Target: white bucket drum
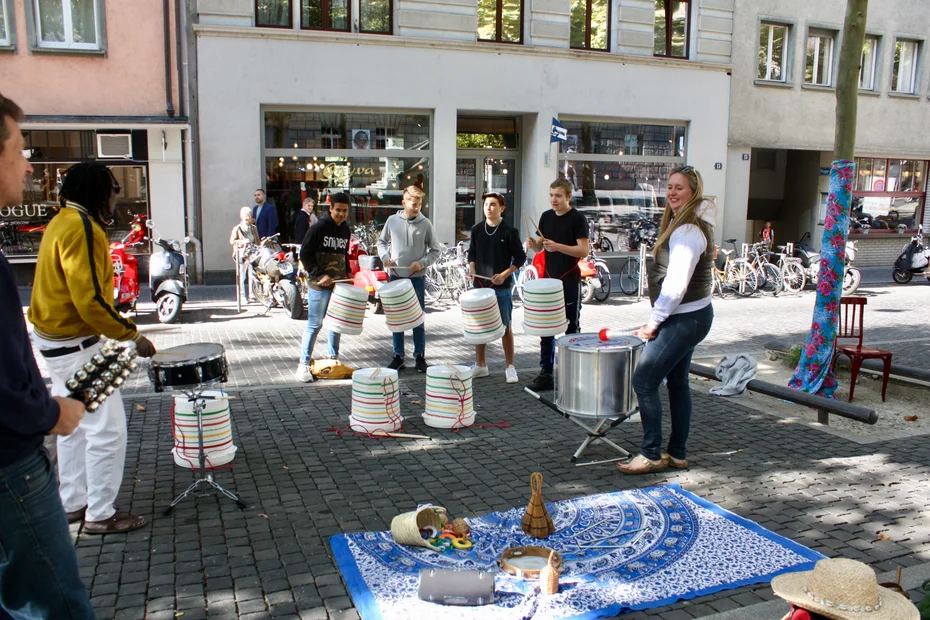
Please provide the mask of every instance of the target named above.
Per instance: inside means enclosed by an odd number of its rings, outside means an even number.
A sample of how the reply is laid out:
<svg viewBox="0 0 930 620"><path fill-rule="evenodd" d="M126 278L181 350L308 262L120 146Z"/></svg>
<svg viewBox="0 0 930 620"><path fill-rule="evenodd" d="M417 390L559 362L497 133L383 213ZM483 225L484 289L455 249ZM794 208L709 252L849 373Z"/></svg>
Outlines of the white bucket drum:
<svg viewBox="0 0 930 620"><path fill-rule="evenodd" d="M636 397L632 387L632 378L645 343L635 336L615 336L603 342L597 333L568 334L556 340L555 374L557 391L556 404L563 412L579 417L600 418L613 418L635 412L637 405Z"/></svg>
<svg viewBox="0 0 930 620"><path fill-rule="evenodd" d="M403 419L400 414L398 371L385 368L365 368L354 371L352 379L351 411L349 421L350 426L353 431L369 433L382 432L393 432L400 429Z"/></svg>
<svg viewBox="0 0 930 620"><path fill-rule="evenodd" d="M369 295L368 291L362 288L347 284L336 284L330 298L326 313L322 323L323 327L332 332L348 335L360 335L363 330L363 323Z"/></svg>
<svg viewBox="0 0 930 620"><path fill-rule="evenodd" d="M426 403L423 418L426 425L436 428L461 428L473 425L475 418L472 389L472 374L470 366L458 366L442 365L428 367L426 382Z"/></svg>
<svg viewBox="0 0 930 620"><path fill-rule="evenodd" d="M408 331L423 324L425 317L410 279L399 279L382 286L379 290L379 296L381 300L388 329L392 332L397 333Z"/></svg>
<svg viewBox="0 0 930 620"><path fill-rule="evenodd" d="M232 461L237 449L232 440L229 406L229 401L221 391L204 391L202 395L213 398L205 398L202 416L205 467L210 468L225 465ZM172 450L175 462L179 466L192 469L199 469L199 448L197 415L194 411L193 404L186 396L177 396L174 403L173 422L173 431L175 444Z"/></svg>
<svg viewBox="0 0 930 620"><path fill-rule="evenodd" d="M526 334L543 337L563 334L568 326L565 305L564 293L561 280L551 278L542 278L529 281L524 284L523 298L524 304L524 330Z"/></svg>
<svg viewBox="0 0 930 620"><path fill-rule="evenodd" d="M506 329L502 321L495 291L489 288L483 288L470 290L462 294L460 300L463 320L464 338L468 344L486 344L500 339L504 334Z"/></svg>

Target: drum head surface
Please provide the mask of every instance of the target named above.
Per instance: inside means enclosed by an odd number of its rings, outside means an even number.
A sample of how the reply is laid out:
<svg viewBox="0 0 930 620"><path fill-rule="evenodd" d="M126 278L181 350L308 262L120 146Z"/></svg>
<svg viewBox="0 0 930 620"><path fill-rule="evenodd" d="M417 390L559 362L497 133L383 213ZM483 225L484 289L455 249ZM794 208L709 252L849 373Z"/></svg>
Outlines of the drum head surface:
<svg viewBox="0 0 930 620"><path fill-rule="evenodd" d="M620 336L611 338L606 341L601 340L598 333L584 333L580 334L573 334L564 336L557 339L557 345L561 348L575 350L594 350L609 351L631 349L635 349L643 346L643 342L640 338L633 336Z"/></svg>
<svg viewBox="0 0 930 620"><path fill-rule="evenodd" d="M496 292L490 288L479 288L469 290L462 294L460 298L460 303L464 303L482 301L488 300L492 297L496 299Z"/></svg>
<svg viewBox="0 0 930 620"><path fill-rule="evenodd" d="M181 345L163 350L152 357L153 364L174 364L211 358L224 353L224 349L222 345L211 343L194 343ZM170 353L170 355L165 355L165 353Z"/></svg>
<svg viewBox="0 0 930 620"><path fill-rule="evenodd" d="M562 284L560 280L553 278L540 278L527 281L524 285L524 291L541 293L559 291L563 290Z"/></svg>
<svg viewBox="0 0 930 620"><path fill-rule="evenodd" d="M379 295L397 295L403 292L408 287L412 288L412 283L407 279L400 279L384 284L379 290Z"/></svg>

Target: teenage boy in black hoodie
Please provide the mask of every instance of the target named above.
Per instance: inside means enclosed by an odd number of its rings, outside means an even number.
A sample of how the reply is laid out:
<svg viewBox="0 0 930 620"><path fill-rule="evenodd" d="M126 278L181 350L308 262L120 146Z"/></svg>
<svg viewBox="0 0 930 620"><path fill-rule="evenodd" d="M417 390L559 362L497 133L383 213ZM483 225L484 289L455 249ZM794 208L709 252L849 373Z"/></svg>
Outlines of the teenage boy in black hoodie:
<svg viewBox="0 0 930 620"><path fill-rule="evenodd" d="M301 346L300 362L295 377L300 382L313 382L313 377L310 367L313 348L322 324L336 280L348 277L349 269L347 253L350 236L350 228L346 222L350 206L350 197L343 192L332 196L328 214L324 214L318 221L309 228L301 246L300 259L308 274L309 281L308 300L308 320ZM330 331L328 336L329 354L330 359L337 359L341 334Z"/></svg>

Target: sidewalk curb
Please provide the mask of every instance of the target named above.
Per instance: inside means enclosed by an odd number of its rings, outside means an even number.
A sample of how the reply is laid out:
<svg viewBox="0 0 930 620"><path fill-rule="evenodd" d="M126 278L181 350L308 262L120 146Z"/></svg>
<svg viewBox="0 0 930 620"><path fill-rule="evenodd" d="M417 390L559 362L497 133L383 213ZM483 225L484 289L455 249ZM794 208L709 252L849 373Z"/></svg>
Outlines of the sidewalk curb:
<svg viewBox="0 0 930 620"><path fill-rule="evenodd" d="M763 618L776 619L783 617L789 610L789 604L779 599L738 609L722 612L704 617L708 620L758 620ZM909 591L919 587L925 580L930 579L930 562L920 565L904 568L902 572L901 586ZM887 572L876 575L878 583L893 582L896 576L896 572Z"/></svg>

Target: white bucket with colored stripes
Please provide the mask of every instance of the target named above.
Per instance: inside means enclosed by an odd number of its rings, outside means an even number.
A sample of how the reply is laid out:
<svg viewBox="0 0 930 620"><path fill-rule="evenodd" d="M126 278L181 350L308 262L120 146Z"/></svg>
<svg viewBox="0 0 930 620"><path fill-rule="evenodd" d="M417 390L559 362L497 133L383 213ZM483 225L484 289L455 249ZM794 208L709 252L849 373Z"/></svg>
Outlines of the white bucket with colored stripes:
<svg viewBox="0 0 930 620"><path fill-rule="evenodd" d="M203 391L203 396L214 397L205 400L202 416L204 450L205 454L205 467L210 468L225 465L232 461L237 449L233 442L231 428L229 401L222 391ZM199 469L198 421L193 406L186 396L175 396L173 415L173 429L175 445L172 451L176 465L192 469Z"/></svg>
<svg viewBox="0 0 930 620"><path fill-rule="evenodd" d="M399 279L381 286L378 293L381 300L388 329L392 332L397 333L408 331L423 324L425 317L410 279Z"/></svg>
<svg viewBox="0 0 930 620"><path fill-rule="evenodd" d="M463 322L464 337L466 342L470 344L486 344L500 339L504 334L506 329L502 321L495 291L489 288L471 289L463 294L460 299Z"/></svg>
<svg viewBox="0 0 930 620"><path fill-rule="evenodd" d="M429 367L426 374L426 402L423 418L426 425L436 428L462 428L474 424L475 416L473 405L472 382L472 372L469 366L438 365Z"/></svg>
<svg viewBox="0 0 930 620"><path fill-rule="evenodd" d="M400 429L403 419L400 414L400 399L398 371L385 368L365 368L355 370L352 377L351 411L349 421L350 426L353 431L369 433L380 432L393 432Z"/></svg>
<svg viewBox="0 0 930 620"><path fill-rule="evenodd" d="M347 284L336 284L332 292L322 324L329 331L347 335L358 335L362 333L365 314L367 307L369 293L366 289Z"/></svg>
<svg viewBox="0 0 930 620"><path fill-rule="evenodd" d="M524 330L526 334L543 337L560 335L566 331L568 324L566 313L564 293L561 280L552 278L543 278L525 282L523 293L524 311Z"/></svg>

